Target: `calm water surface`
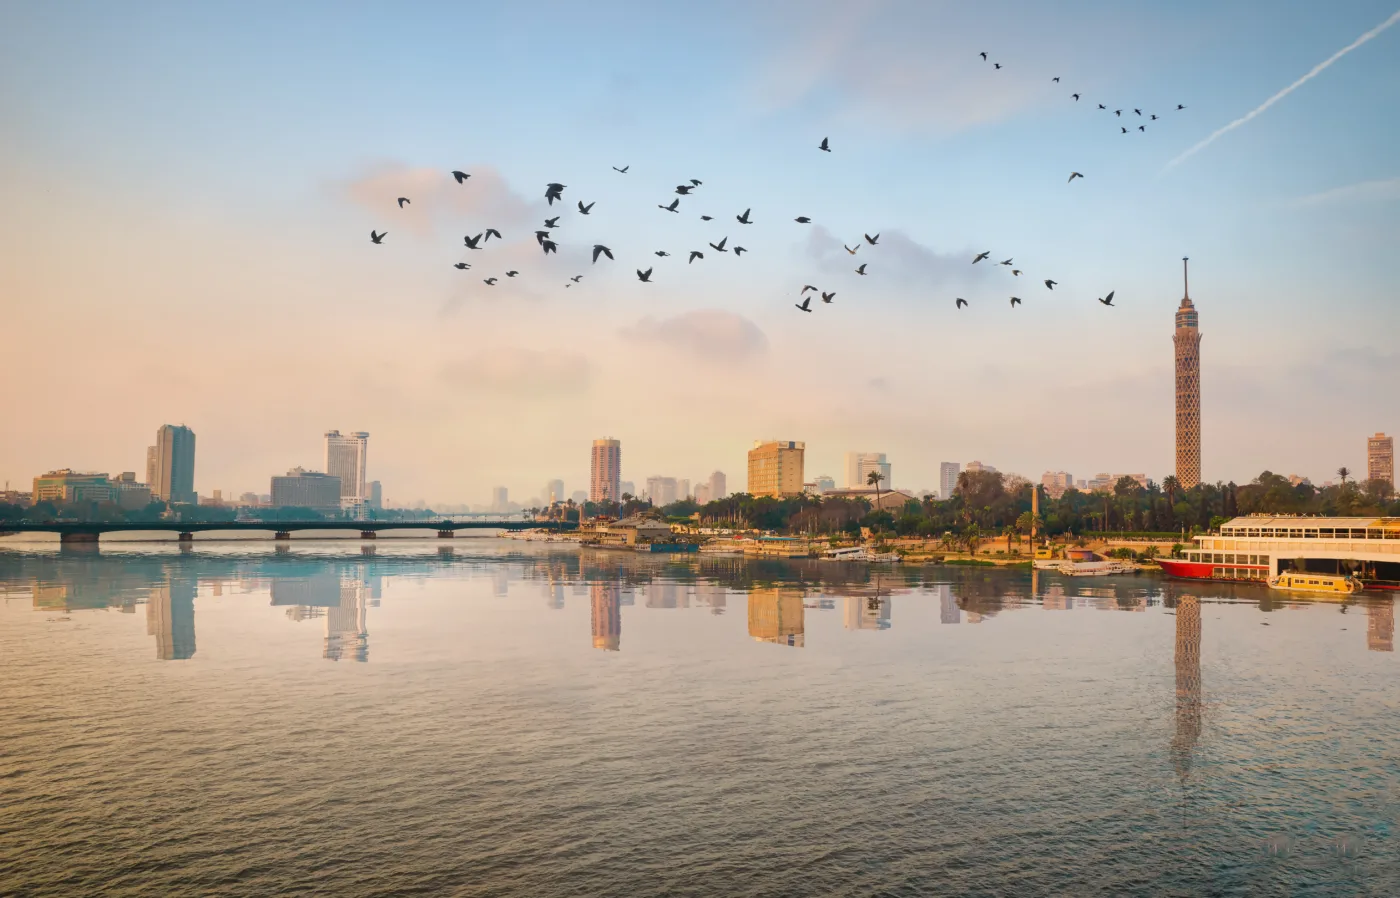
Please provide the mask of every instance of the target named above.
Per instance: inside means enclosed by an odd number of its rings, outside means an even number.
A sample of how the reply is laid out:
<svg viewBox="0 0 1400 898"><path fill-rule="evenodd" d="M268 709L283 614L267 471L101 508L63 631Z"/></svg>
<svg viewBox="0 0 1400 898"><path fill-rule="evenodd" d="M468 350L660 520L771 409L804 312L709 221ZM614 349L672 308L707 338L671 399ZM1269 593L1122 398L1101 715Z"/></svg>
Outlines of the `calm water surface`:
<svg viewBox="0 0 1400 898"><path fill-rule="evenodd" d="M0 894L669 895L1400 895L1400 686L1390 599L1326 605L1285 602L1261 587L1189 586L1145 577L1071 581L1023 572L937 567L900 569L703 557L683 561L494 539L380 540L373 548L345 542L164 544L104 544L100 552L70 553L54 546L0 541Z"/></svg>

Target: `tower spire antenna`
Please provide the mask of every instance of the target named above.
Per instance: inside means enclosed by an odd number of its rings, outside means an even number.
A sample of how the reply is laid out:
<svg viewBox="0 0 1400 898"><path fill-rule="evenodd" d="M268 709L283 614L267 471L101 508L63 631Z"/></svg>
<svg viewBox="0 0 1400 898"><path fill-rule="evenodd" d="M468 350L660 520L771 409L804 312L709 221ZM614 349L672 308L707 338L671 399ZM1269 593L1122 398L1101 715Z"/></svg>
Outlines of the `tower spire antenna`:
<svg viewBox="0 0 1400 898"><path fill-rule="evenodd" d="M1183 265L1184 298L1189 300L1189 286L1188 267L1189 257L1182 257Z"/></svg>

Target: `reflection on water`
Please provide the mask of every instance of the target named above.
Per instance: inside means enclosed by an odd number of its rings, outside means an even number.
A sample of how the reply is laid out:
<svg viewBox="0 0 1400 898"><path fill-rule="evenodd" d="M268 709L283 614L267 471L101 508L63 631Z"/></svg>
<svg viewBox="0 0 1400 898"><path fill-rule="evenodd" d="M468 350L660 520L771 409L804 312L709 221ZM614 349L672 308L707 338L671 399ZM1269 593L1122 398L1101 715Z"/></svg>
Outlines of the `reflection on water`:
<svg viewBox="0 0 1400 898"><path fill-rule="evenodd" d="M1400 830L1400 715L1395 714L1394 608L1387 596L1313 605L1247 585L1173 583L1145 576L1076 580L1049 573L970 568L882 567L726 557L669 558L482 539L446 546L382 539L369 551L329 544L30 552L0 545L0 655L27 675L0 679L0 754L0 793L14 822L0 823L0 894L374 892L478 894L1397 894L1396 832Z"/></svg>

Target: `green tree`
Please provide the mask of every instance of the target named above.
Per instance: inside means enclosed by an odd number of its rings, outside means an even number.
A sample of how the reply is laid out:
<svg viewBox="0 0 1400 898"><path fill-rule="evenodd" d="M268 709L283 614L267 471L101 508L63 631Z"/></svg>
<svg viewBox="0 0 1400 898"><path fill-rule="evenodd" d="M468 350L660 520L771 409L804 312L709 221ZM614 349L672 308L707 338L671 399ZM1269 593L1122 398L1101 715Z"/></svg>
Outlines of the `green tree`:
<svg viewBox="0 0 1400 898"><path fill-rule="evenodd" d="M870 471L867 476L867 484L875 488L876 494L875 509L880 510L880 499L881 493L880 488L880 484L883 479L883 474L877 469Z"/></svg>
<svg viewBox="0 0 1400 898"><path fill-rule="evenodd" d="M1348 467L1342 466L1337 469L1337 474L1344 486L1346 485L1351 474L1351 472Z"/></svg>

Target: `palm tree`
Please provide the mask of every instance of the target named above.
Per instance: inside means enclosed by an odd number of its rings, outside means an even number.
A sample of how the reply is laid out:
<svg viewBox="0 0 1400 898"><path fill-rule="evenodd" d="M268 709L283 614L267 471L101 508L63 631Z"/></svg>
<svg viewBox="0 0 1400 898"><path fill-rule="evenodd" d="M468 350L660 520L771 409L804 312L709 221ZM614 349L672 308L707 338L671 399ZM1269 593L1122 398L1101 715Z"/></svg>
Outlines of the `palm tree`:
<svg viewBox="0 0 1400 898"><path fill-rule="evenodd" d="M1180 482L1174 475L1169 475L1162 480L1161 488L1167 497L1169 508L1174 508L1176 494L1180 487Z"/></svg>
<svg viewBox="0 0 1400 898"><path fill-rule="evenodd" d="M1341 466L1336 472L1344 487L1348 479L1351 475L1349 468L1345 466Z"/></svg>
<svg viewBox="0 0 1400 898"><path fill-rule="evenodd" d="M878 470L871 470L867 476L867 484L874 487L877 495L875 506L875 511L880 511L880 483L884 478L882 473Z"/></svg>

